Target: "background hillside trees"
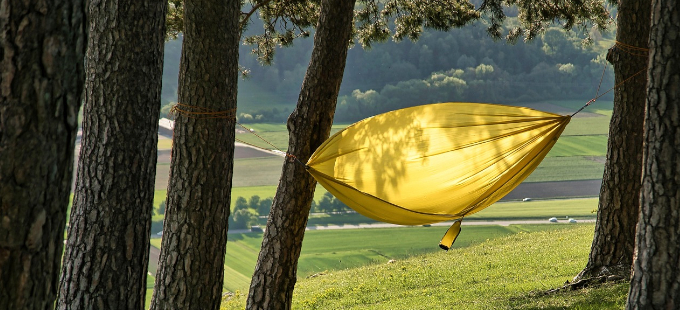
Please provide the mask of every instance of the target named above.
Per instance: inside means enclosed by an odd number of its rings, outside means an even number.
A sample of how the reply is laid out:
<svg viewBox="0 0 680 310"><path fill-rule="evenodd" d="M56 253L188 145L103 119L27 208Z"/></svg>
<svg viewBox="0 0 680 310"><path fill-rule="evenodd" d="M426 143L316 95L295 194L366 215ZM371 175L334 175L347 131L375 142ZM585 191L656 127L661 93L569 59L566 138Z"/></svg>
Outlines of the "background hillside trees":
<svg viewBox="0 0 680 310"><path fill-rule="evenodd" d="M49 309L53 307L57 292L66 216L72 177L74 147L77 129L77 116L81 103L84 77L85 31L85 1L74 0L68 1L10 0L1 2L0 17L0 65L2 74L0 78L0 309Z"/></svg>
<svg viewBox="0 0 680 310"><path fill-rule="evenodd" d="M391 41L372 45L370 50L366 50L355 44L349 51L335 120L354 121L370 116L368 112L358 115L356 111L343 108L343 100L348 107L364 102L351 98L354 91L382 93L383 88L405 81L421 81L429 79L432 74L456 70L474 69L481 64L493 66L495 74L488 76L473 76L462 79L468 84L475 84L461 92L442 93L430 100L445 101L465 101L516 104L531 101L572 99L587 101L595 94L603 67L606 62L598 30L591 31L597 44L583 46L583 33L564 31L558 27L549 27L545 35L539 35L529 42L510 44L503 42L496 42L488 36L484 22L477 22L453 32L423 31L417 43L407 40L399 42ZM270 66L260 66L254 57L241 57L240 65L250 70L250 78L240 81L240 87L244 90L239 94L239 122L285 122L294 107L310 56L312 42L311 38L298 38L293 46L276 49L276 56ZM170 63L179 61L179 52L173 52L181 43L173 41L168 43L166 50L166 61ZM164 82L164 102L177 101L173 93L176 88L176 82ZM604 85L612 85L614 76L613 71L607 70ZM257 32L262 27L255 22L246 30L245 35ZM172 71L177 69L167 66L165 81L171 81ZM244 56L251 51L251 46L240 46L240 52ZM423 99L409 102L410 106L426 103ZM603 33L605 39L613 39L609 33ZM543 42L546 35L551 37L548 44ZM509 24L516 21L516 16L508 19ZM389 104L396 97L383 99ZM612 99L611 94L601 99ZM169 111L170 105L166 105L165 111Z"/></svg>
<svg viewBox="0 0 680 310"><path fill-rule="evenodd" d="M89 31L86 64L86 79L83 118L83 130L74 197L71 211L69 236L64 255L58 304L59 309L143 309L145 304L149 241L156 171L158 126L165 27L166 2L151 0L141 1L109 0L89 3L88 12Z"/></svg>
<svg viewBox="0 0 680 310"><path fill-rule="evenodd" d="M672 0L653 0L651 10L651 26L649 38L649 60L647 98L644 126L644 139L642 185L640 204L641 209L637 231L634 266L626 309L678 309L680 297L680 215L678 211L680 199L680 152L678 148L680 137L680 39L678 35L678 17L680 17L680 4Z"/></svg>

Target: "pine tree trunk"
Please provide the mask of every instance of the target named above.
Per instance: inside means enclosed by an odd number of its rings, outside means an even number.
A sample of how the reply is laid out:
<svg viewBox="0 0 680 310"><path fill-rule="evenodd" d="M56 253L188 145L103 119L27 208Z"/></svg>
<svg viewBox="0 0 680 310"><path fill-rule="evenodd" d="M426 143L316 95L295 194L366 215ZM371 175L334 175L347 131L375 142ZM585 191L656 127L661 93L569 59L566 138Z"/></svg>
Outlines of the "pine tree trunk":
<svg viewBox="0 0 680 310"><path fill-rule="evenodd" d="M314 46L310 62L299 97L297 107L288 120L288 127L290 135L288 152L296 156L302 162L306 162L316 148L329 136L340 86L344 71L353 18L354 0L323 0L321 4L321 11L314 39ZM296 277L297 265L316 182L303 166L290 158L284 163L281 178L269 217L261 249L250 287L247 303L247 309L290 309Z"/></svg>
<svg viewBox="0 0 680 310"><path fill-rule="evenodd" d="M181 104L176 114L167 202L159 266L151 309L218 309L221 301L230 200L235 135L235 118L238 72L239 21L240 1L192 0L185 2L184 37L180 67L178 100Z"/></svg>
<svg viewBox="0 0 680 310"><path fill-rule="evenodd" d="M680 140L680 37L680 4L674 0L654 0L652 6L652 18L650 36L649 82L647 92L647 110L645 118L643 171L640 215L636 239L636 254L628 300L627 309L680 309L680 226L680 150L677 145Z"/></svg>
<svg viewBox="0 0 680 310"><path fill-rule="evenodd" d="M620 45L611 48L607 58L614 66L616 85L621 85L615 90L614 107L609 129L609 136L607 157L600 195L595 233L587 266L576 278L586 278L604 275L616 275L629 279L634 249L635 233L639 211L639 197L642 166L642 152L644 111L646 96L646 80L647 52L628 49ZM647 49L648 44L650 12L651 6L649 1L620 0L617 18L618 25L617 34L617 41L628 45Z"/></svg>
<svg viewBox="0 0 680 310"><path fill-rule="evenodd" d="M66 216L72 177L74 146L77 128L77 115L80 108L84 77L83 61L85 50L85 1L1 0L0 5L0 263L0 309L52 309L57 294Z"/></svg>
<svg viewBox="0 0 680 310"><path fill-rule="evenodd" d="M57 308L64 309L143 309L145 302L150 230L155 186L158 120L159 116L165 25L165 13L167 2L154 0L105 0L89 3L88 12L89 25L83 122L83 132L68 240L63 260L61 283Z"/></svg>

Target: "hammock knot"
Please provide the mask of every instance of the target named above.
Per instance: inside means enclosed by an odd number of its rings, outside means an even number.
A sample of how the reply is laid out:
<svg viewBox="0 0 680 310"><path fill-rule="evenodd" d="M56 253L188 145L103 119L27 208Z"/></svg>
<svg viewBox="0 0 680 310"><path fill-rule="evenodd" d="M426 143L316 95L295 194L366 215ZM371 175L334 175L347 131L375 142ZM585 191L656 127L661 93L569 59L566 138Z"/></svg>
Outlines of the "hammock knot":
<svg viewBox="0 0 680 310"><path fill-rule="evenodd" d="M169 116L173 119L180 115L196 119L220 119L235 120L236 114L236 108L222 111L216 111L212 109L184 104L177 102L170 110Z"/></svg>

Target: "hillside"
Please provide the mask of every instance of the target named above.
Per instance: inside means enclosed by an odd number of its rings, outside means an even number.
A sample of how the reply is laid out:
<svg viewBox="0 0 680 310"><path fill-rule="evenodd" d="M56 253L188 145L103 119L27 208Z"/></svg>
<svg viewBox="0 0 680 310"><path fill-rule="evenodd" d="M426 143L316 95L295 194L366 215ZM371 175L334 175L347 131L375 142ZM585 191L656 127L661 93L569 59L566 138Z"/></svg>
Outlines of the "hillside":
<svg viewBox="0 0 680 310"><path fill-rule="evenodd" d="M293 302L293 309L502 309L623 309L628 283L607 284L597 288L562 292L547 295L540 293L561 286L581 270L586 263L592 237L593 227L590 223L566 229L529 233L520 233L488 241L466 248L417 256L402 260L378 263L364 267L330 272L323 272L298 280ZM238 293L224 297L222 309L243 309L246 295Z"/></svg>
<svg viewBox="0 0 680 310"><path fill-rule="evenodd" d="M486 27L481 21L465 27L447 32L426 30L418 42L404 41L375 44L369 51L356 44L349 52L336 115L336 121L349 122L387 111L420 104L451 101L486 102L512 104L546 100L577 100L585 102L594 96L605 64L604 54L613 41L613 34L592 33L595 44L582 47L583 34L565 32L559 28L551 28L531 42L512 44L491 39L486 32ZM240 80L238 94L238 117L240 122L268 122L283 123L295 105L312 49L312 38L297 40L293 46L278 49L272 66L261 66L250 53L251 46L242 45L240 52L240 65L250 71L249 78ZM176 101L177 79L181 48L181 38L166 43L164 63L163 92L164 114L169 111L170 103ZM613 74L610 69L605 75L604 90L613 84Z"/></svg>

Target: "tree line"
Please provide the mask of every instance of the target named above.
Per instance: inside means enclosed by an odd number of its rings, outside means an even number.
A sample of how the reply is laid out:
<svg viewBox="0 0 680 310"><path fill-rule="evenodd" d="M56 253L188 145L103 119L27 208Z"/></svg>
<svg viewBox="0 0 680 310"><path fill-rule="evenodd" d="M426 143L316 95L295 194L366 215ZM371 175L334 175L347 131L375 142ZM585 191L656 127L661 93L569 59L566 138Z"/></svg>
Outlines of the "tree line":
<svg viewBox="0 0 680 310"><path fill-rule="evenodd" d="M273 200L273 197L263 198L257 195L253 195L248 199L244 197L240 196L236 198L232 215L229 219L229 225L230 229L247 229L255 225L261 225L261 218L267 218L270 212ZM318 204L314 199L311 203L310 212L315 213L324 213L343 212L352 211L349 207L341 201L328 192L325 192Z"/></svg>
<svg viewBox="0 0 680 310"><path fill-rule="evenodd" d="M608 25L607 9L599 2L514 1L519 21L504 34L506 1L486 0L478 7L467 1L396 0L392 1L253 1L243 7L239 1L192 0L136 1L134 5L120 1L8 1L0 17L3 74L0 87L0 309L142 309L144 305L154 184L163 48L167 12L168 30L181 29L184 36L178 87L178 105L160 259L151 309L220 308L230 201L239 52L241 40L252 44L259 61L271 63L275 45L288 46L315 28L312 51L295 108L288 119L289 151L303 161L329 136L351 41L368 48L390 38L418 40L426 27L446 32L485 17L489 36L508 40L537 39L550 25L562 20L564 28ZM627 309L676 307L680 292L678 227L677 152L680 94L672 82L680 79L680 37L674 34L672 16L680 16L680 5L672 0L637 1L620 0L617 42L608 52L607 60L614 65L617 88L595 238L582 280L619 278L630 282ZM291 157L283 164L281 180L273 201L247 300L247 309L289 309L296 280L296 268L316 183ZM82 141L69 232L62 260L63 239L72 173L77 113L82 98L85 103ZM240 36L257 10L265 26L262 34L244 38ZM457 70L443 75L419 78L456 83ZM493 64L481 63L468 67L487 75ZM561 70L572 70L565 62Z"/></svg>
<svg viewBox="0 0 680 310"><path fill-rule="evenodd" d="M605 64L605 51L597 44L603 40L612 40L612 32L590 31L593 43L585 45L583 33L566 31L554 25L531 41L513 44L495 41L487 35L484 23L477 22L452 32L429 31L422 34L418 41L387 42L373 46L368 50L356 46L348 51L347 63L338 101L335 121L352 122L383 112L421 104L452 101L512 104L545 100L562 100L571 99L587 101L595 95ZM300 39L295 45L277 50L275 60L269 65L261 66L254 57L242 57L239 64L250 71L248 77L240 82L254 84L271 93L275 100L267 103L270 107L239 106L238 120L243 123L258 122L284 122L292 110L290 103L295 101L309 61L312 39ZM176 79L178 71L167 62L163 87L164 100L163 115L167 114L176 101ZM165 59L180 60L177 48L180 42L170 42L165 45L171 49ZM607 70L602 83L609 85L613 83L613 71ZM241 46L240 52L243 56L249 52L249 46ZM603 99L612 99L612 94Z"/></svg>

